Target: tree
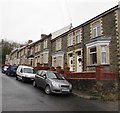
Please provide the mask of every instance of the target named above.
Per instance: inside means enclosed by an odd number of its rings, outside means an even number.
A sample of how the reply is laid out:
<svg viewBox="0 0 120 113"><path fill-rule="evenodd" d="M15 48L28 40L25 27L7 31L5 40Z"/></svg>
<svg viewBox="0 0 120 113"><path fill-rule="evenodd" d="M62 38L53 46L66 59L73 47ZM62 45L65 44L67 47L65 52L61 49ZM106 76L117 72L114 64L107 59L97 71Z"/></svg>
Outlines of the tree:
<svg viewBox="0 0 120 113"><path fill-rule="evenodd" d="M15 42L11 42L5 39L2 39L0 42L0 58L3 65L5 63L5 59L7 54L11 54L10 53L13 49L14 47L18 47L19 44Z"/></svg>

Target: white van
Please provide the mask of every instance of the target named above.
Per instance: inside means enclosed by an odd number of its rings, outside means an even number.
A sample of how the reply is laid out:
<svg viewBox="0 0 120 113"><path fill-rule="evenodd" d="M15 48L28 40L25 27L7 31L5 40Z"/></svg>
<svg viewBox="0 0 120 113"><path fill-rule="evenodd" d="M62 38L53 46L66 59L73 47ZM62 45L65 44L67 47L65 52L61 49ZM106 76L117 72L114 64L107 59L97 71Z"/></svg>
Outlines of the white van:
<svg viewBox="0 0 120 113"><path fill-rule="evenodd" d="M25 66L21 65L19 66L18 67L16 73L16 80L20 80L19 79L23 81L24 82L28 80L34 80L35 76L35 72L33 68L29 66Z"/></svg>

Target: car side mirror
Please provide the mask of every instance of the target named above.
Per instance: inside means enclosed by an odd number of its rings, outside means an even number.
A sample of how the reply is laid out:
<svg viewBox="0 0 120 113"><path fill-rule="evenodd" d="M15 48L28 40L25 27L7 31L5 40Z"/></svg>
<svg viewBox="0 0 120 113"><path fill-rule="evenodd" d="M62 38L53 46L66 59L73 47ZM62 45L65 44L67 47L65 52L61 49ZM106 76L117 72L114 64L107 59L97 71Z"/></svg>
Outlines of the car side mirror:
<svg viewBox="0 0 120 113"><path fill-rule="evenodd" d="M47 78L45 73L43 76L44 80L45 79Z"/></svg>

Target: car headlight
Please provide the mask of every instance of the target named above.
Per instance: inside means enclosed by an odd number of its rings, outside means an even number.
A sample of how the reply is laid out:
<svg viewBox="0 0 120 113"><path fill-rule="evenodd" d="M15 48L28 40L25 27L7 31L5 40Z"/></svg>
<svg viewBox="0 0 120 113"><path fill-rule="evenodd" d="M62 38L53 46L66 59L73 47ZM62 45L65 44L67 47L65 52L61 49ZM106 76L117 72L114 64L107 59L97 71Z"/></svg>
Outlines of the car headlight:
<svg viewBox="0 0 120 113"><path fill-rule="evenodd" d="M70 89L72 89L72 84L70 84Z"/></svg>
<svg viewBox="0 0 120 113"><path fill-rule="evenodd" d="M55 87L60 87L60 85L58 84L53 82L52 85Z"/></svg>

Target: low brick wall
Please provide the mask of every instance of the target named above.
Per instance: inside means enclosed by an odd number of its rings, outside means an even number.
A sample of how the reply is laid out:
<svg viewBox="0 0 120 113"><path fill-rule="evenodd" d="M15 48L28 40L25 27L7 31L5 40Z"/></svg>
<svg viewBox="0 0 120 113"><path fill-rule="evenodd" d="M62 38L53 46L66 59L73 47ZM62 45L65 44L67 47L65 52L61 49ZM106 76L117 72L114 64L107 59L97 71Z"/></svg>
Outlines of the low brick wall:
<svg viewBox="0 0 120 113"><path fill-rule="evenodd" d="M100 81L96 80L92 80L76 79L68 79L69 82L73 85L73 89L80 90L78 91L89 93L91 95L95 96L99 96L105 100L114 100L118 99L119 90L117 89L119 88L118 85L118 81L116 80L98 80Z"/></svg>
<svg viewBox="0 0 120 113"><path fill-rule="evenodd" d="M102 65L96 65L96 67L94 71L90 71L76 72L71 72L69 67L65 67L64 71L65 77L65 78L70 79L88 79L95 80L93 79L100 80L117 80L118 79L118 75L116 73L112 72L104 72L104 66Z"/></svg>

